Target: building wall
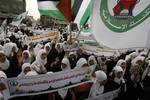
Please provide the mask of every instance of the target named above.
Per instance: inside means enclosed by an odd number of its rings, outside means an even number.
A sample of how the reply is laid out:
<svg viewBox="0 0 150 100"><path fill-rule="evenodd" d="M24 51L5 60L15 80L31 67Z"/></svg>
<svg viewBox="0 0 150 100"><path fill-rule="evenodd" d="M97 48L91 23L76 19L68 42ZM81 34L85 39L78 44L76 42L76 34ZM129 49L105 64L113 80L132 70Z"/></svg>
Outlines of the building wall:
<svg viewBox="0 0 150 100"><path fill-rule="evenodd" d="M25 0L0 0L0 25L2 21L7 18L9 22L10 21L11 21L13 17L22 13L26 11L26 5Z"/></svg>

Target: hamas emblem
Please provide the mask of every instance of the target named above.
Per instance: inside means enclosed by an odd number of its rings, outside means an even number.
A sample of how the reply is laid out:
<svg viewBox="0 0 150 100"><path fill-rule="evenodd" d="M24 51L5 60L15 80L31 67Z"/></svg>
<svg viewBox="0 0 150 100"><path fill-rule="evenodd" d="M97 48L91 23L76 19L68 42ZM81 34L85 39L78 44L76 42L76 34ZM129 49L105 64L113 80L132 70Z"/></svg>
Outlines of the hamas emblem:
<svg viewBox="0 0 150 100"><path fill-rule="evenodd" d="M142 12L140 12L136 15L133 14L133 10L134 11L137 4L140 4L140 1L138 0L118 0L116 5L115 5L110 9L109 9L108 4L109 0L101 0L100 7L100 16L104 24L111 30L115 32L122 33L120 32L125 32L135 27L141 23L148 18L149 18L150 14L150 4L147 4L149 5L144 8ZM110 14L109 10L111 10L112 10L113 14ZM136 9L138 9L137 7ZM115 3L115 0L114 1Z"/></svg>
<svg viewBox="0 0 150 100"><path fill-rule="evenodd" d="M113 9L114 15L115 17L120 18L129 18L133 16L133 10L138 2L140 1L138 0L117 0L117 3Z"/></svg>

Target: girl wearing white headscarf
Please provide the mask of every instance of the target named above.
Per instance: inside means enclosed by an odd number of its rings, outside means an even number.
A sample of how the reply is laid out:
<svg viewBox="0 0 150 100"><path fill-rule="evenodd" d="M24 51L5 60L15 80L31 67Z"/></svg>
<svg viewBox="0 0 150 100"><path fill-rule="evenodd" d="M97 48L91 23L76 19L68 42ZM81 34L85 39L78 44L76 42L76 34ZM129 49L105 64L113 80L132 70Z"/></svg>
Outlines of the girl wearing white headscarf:
<svg viewBox="0 0 150 100"><path fill-rule="evenodd" d="M91 55L88 59L88 66L92 67L96 67L97 66L97 62L95 56Z"/></svg>
<svg viewBox="0 0 150 100"><path fill-rule="evenodd" d="M0 70L7 70L8 69L10 64L8 59L7 59L5 54L3 50L2 52L0 49Z"/></svg>
<svg viewBox="0 0 150 100"><path fill-rule="evenodd" d="M114 82L115 82L120 85L122 83L120 82L125 82L123 76L123 71L122 67L118 66L115 66L113 69L115 75Z"/></svg>
<svg viewBox="0 0 150 100"><path fill-rule="evenodd" d="M4 51L7 57L10 57L14 55L14 53L17 53L18 49L16 44L11 42L7 43L4 45Z"/></svg>
<svg viewBox="0 0 150 100"><path fill-rule="evenodd" d="M35 46L34 51L35 56L37 56L37 55L39 51L43 46L43 45L39 43Z"/></svg>
<svg viewBox="0 0 150 100"><path fill-rule="evenodd" d="M50 43L49 42L45 44L44 47L45 52L46 50L47 55L48 55L51 49Z"/></svg>
<svg viewBox="0 0 150 100"><path fill-rule="evenodd" d="M6 88L6 87L3 80L7 78L6 74L2 71L0 71L0 96L0 100L4 100L4 97L2 92L1 91L5 90Z"/></svg>
<svg viewBox="0 0 150 100"><path fill-rule="evenodd" d="M81 58L77 61L75 69L76 68L81 68L89 66L88 65L87 60L85 58Z"/></svg>
<svg viewBox="0 0 150 100"><path fill-rule="evenodd" d="M126 68L126 61L122 59L120 59L120 61L119 59L116 65L116 66L120 66L123 70L123 76L125 74Z"/></svg>
<svg viewBox="0 0 150 100"><path fill-rule="evenodd" d="M23 63L31 63L31 56L29 50L24 50L22 54L23 59Z"/></svg>
<svg viewBox="0 0 150 100"><path fill-rule="evenodd" d="M45 50L43 49L41 49L38 53L36 57L36 60L32 63L31 68L37 72L39 74L45 74L47 71L44 65L47 63L47 55Z"/></svg>
<svg viewBox="0 0 150 100"><path fill-rule="evenodd" d="M112 74L107 81L107 83L105 85L105 91L106 93L112 91L113 91L120 88L119 94L118 95L117 100L124 100L126 89L127 91L126 83L123 77L123 69L119 66L115 66L112 70Z"/></svg>
<svg viewBox="0 0 150 100"><path fill-rule="evenodd" d="M145 57L141 56L138 56L131 61L132 65L137 64L139 64L141 66L143 62Z"/></svg>
<svg viewBox="0 0 150 100"><path fill-rule="evenodd" d="M70 67L70 63L68 59L68 58L65 57L62 59L61 66L62 71L66 71L72 69ZM68 89L62 89L58 91L58 94L62 97L60 98L65 99L66 95L67 97Z"/></svg>
<svg viewBox="0 0 150 100"><path fill-rule="evenodd" d="M92 86L89 94L89 98L92 97L94 97L103 93L104 91L104 85L107 79L107 76L103 71L99 70L100 71L96 71L95 74L96 77L94 82Z"/></svg>
<svg viewBox="0 0 150 100"><path fill-rule="evenodd" d="M26 76L27 73L31 71L31 69L30 65L31 67L30 63L24 63L22 66L22 72L17 76L20 77Z"/></svg>

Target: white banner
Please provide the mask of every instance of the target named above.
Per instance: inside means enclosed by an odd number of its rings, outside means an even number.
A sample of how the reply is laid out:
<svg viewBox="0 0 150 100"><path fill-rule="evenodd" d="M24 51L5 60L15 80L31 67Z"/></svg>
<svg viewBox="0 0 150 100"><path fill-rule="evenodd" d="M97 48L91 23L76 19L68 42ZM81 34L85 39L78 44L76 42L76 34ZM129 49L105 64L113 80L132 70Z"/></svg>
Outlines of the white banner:
<svg viewBox="0 0 150 100"><path fill-rule="evenodd" d="M120 88L118 89L113 91L107 92L103 94L99 95L95 97L89 98L86 100L112 100L117 97L118 97L118 94L120 90Z"/></svg>
<svg viewBox="0 0 150 100"><path fill-rule="evenodd" d="M32 42L40 42L41 41L50 39L51 40L58 37L59 34L58 31L44 31L39 35L31 36L30 39Z"/></svg>
<svg viewBox="0 0 150 100"><path fill-rule="evenodd" d="M136 47L150 47L150 4L150 0L93 0L94 4L93 6L92 21L92 32L94 35L96 40L101 44L114 49L118 49Z"/></svg>
<svg viewBox="0 0 150 100"><path fill-rule="evenodd" d="M84 83L91 82L90 77L90 69L89 67L87 68L75 69L68 71L64 71L51 74L41 75L34 76L30 77L10 78L9 80L9 78L5 80L5 83L7 87L7 90L3 91L3 92L5 99L6 100L13 97L23 96L34 95L46 93L49 93L57 91L60 89L67 88L75 87L76 86Z"/></svg>

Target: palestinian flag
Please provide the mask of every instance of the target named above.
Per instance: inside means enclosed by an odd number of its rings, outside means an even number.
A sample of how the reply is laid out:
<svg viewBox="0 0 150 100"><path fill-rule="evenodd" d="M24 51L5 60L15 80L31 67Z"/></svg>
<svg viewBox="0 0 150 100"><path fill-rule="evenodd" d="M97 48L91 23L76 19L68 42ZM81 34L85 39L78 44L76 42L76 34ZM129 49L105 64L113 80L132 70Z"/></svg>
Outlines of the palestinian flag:
<svg viewBox="0 0 150 100"><path fill-rule="evenodd" d="M71 16L72 21L75 23L77 23L77 24L79 28L83 27L84 29L85 25L87 30L87 26L90 26L86 24L88 23L86 22L89 22L89 20L92 8L92 0L60 0L62 1L59 3L59 7L58 7L61 12L65 15ZM67 9L71 9L70 12L71 10L71 15L69 11L67 13ZM71 1L71 3L69 2Z"/></svg>
<svg viewBox="0 0 150 100"><path fill-rule="evenodd" d="M57 5L58 9L62 12L68 21L71 22L72 21L71 10L71 0L60 0L59 4Z"/></svg>
<svg viewBox="0 0 150 100"><path fill-rule="evenodd" d="M56 7L60 0L38 0L38 8L41 15L44 15L49 16L56 19L61 20L66 20L65 16L59 11L57 7Z"/></svg>
<svg viewBox="0 0 150 100"><path fill-rule="evenodd" d="M87 23L89 20L92 8L92 0L75 0L71 10L72 12L71 11L72 15L72 19L73 18L75 23L77 23L78 27L81 27L79 28L83 27L84 29L85 23L87 27Z"/></svg>

